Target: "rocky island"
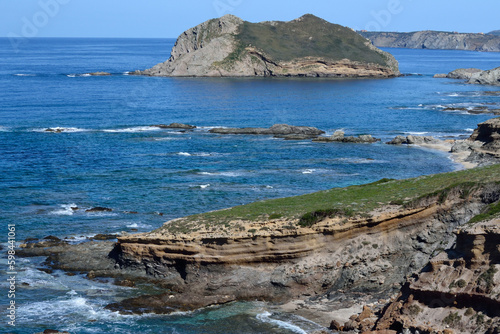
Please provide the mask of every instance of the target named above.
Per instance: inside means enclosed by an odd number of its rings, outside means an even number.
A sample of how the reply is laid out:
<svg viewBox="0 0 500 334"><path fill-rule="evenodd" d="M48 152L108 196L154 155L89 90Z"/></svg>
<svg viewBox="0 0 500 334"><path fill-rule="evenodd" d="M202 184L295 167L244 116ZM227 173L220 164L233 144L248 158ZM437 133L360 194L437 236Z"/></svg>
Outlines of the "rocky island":
<svg viewBox="0 0 500 334"><path fill-rule="evenodd" d="M220 18L210 20L188 30L179 36L172 50L170 58L165 62L143 71L136 71L131 74L138 75L188 77L339 77L366 77L381 78L399 76L398 63L392 55L375 47L366 39L349 28L330 23L313 15L308 14L288 22L275 21L256 23L247 22L233 15L226 15Z"/></svg>
<svg viewBox="0 0 500 334"><path fill-rule="evenodd" d="M372 32L362 31L358 33L372 41L375 46L380 47L400 48L423 49L441 49L458 50L481 51L500 52L500 37L497 30L487 34L481 33L463 33L453 32L431 31L427 31L409 32L405 33L397 32Z"/></svg>

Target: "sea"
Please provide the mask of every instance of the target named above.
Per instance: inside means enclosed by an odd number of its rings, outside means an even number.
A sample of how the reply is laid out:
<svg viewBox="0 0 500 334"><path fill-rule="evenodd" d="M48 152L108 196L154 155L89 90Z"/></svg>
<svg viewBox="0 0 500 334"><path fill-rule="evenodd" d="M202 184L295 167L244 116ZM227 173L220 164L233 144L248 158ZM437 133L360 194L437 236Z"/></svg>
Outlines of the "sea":
<svg viewBox="0 0 500 334"><path fill-rule="evenodd" d="M107 304L141 293L140 289L116 286L111 283L86 279L83 274L68 276L59 270L49 274L43 271L43 258L16 258L13 269L8 264L9 235L17 248L25 238L41 238L51 235L76 243L86 242L95 234L119 234L152 231L170 219L257 201L376 181L382 178L400 179L461 169L447 153L414 146L392 146L384 143L398 135L426 135L444 139L466 139L479 123L494 117L490 114L473 114L466 112L476 107L500 109L500 88L465 84L458 80L432 78L435 73L446 73L460 67L494 68L500 66L500 54L449 50L384 49L397 57L403 77L388 79L250 78L161 78L129 75L131 71L148 68L168 58L175 39L96 39L34 38L13 46L6 38L0 40L0 242L2 246L0 261L0 331L8 333L36 333L48 328L77 333L309 333L322 327L304 318L276 311L272 306L262 302L245 302L168 315L122 315L104 309ZM268 127L279 123L318 127L330 135L341 129L348 135L370 134L382 140L374 144L316 143L306 140L287 141L270 136L224 135L208 133L213 127ZM162 129L152 126L174 122L196 125L194 130ZM15 270L15 297L9 297L9 273ZM11 325L8 308L15 301L15 327ZM90 76L88 72L109 71L111 76ZM93 207L105 207L113 211L86 212Z"/></svg>

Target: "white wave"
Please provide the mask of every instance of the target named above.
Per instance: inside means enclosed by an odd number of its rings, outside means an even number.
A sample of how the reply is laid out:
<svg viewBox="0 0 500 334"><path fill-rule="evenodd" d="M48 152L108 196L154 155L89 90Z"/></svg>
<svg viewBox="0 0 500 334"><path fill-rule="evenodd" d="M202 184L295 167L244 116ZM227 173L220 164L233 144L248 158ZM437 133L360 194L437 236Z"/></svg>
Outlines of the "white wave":
<svg viewBox="0 0 500 334"><path fill-rule="evenodd" d="M70 133L85 132L92 131L88 129L87 129L72 127L50 127L48 128L37 128L32 130L33 132L37 132L56 133L65 132Z"/></svg>
<svg viewBox="0 0 500 334"><path fill-rule="evenodd" d="M121 74L126 76L130 74L132 72L127 71L125 72L124 72Z"/></svg>
<svg viewBox="0 0 500 334"><path fill-rule="evenodd" d="M134 223L126 225L128 228L151 228L152 226L147 224L137 223Z"/></svg>
<svg viewBox="0 0 500 334"><path fill-rule="evenodd" d="M73 78L77 76L76 74L69 74L65 76L72 78Z"/></svg>
<svg viewBox="0 0 500 334"><path fill-rule="evenodd" d="M447 96L452 97L458 97L463 96L457 93L450 93L452 94L448 94Z"/></svg>
<svg viewBox="0 0 500 334"><path fill-rule="evenodd" d="M315 172L315 169L305 169L307 170L302 170L302 174L311 174Z"/></svg>
<svg viewBox="0 0 500 334"><path fill-rule="evenodd" d="M217 176L234 177L238 177L243 175L243 173L239 172L200 172L197 174L201 175L212 176Z"/></svg>
<svg viewBox="0 0 500 334"><path fill-rule="evenodd" d="M0 126L0 132L9 132L10 130L10 129L4 126Z"/></svg>
<svg viewBox="0 0 500 334"><path fill-rule="evenodd" d="M269 185L265 185L267 186L264 188L270 189L274 189L274 187Z"/></svg>
<svg viewBox="0 0 500 334"><path fill-rule="evenodd" d="M92 75L88 73L84 73L84 74L79 75L82 77L88 77L92 76Z"/></svg>
<svg viewBox="0 0 500 334"><path fill-rule="evenodd" d="M430 133L428 132L404 132L405 134L414 135L424 135Z"/></svg>
<svg viewBox="0 0 500 334"><path fill-rule="evenodd" d="M67 215L65 216L73 215L76 210L73 208L78 208L78 206L74 203L70 203L72 204L66 204L60 205L60 209L55 210L51 212L50 213L50 214L57 215Z"/></svg>
<svg viewBox="0 0 500 334"><path fill-rule="evenodd" d="M16 73L18 74L14 74L14 76L25 77L33 77L37 75L35 74L30 74L20 73Z"/></svg>
<svg viewBox="0 0 500 334"><path fill-rule="evenodd" d="M206 189L206 188L210 187L210 184L206 184L202 185L197 186L202 189Z"/></svg>
<svg viewBox="0 0 500 334"><path fill-rule="evenodd" d="M23 288L30 289L42 288L56 290L66 290L67 288L65 285L58 281L52 276L42 271L37 270L33 268L27 267L27 269L22 271L18 273L18 280L23 283L29 284L25 286L23 284Z"/></svg>
<svg viewBox="0 0 500 334"><path fill-rule="evenodd" d="M154 131L158 131L162 130L158 127L148 126L139 126L135 127L132 127L120 129L108 129L102 130L103 132L114 133L134 133L141 132Z"/></svg>
<svg viewBox="0 0 500 334"><path fill-rule="evenodd" d="M301 328L293 324L283 321L270 318L271 315L272 314L266 311L265 312L257 315L256 317L259 321L272 324L284 329L291 331L295 333L303 334L307 334L307 332Z"/></svg>
<svg viewBox="0 0 500 334"><path fill-rule="evenodd" d="M470 132L474 132L474 129L470 128L466 128L465 131Z"/></svg>
<svg viewBox="0 0 500 334"><path fill-rule="evenodd" d="M194 153L183 152L179 152L175 154L181 156L187 156L202 157L206 157L223 155L225 154L213 153L202 152Z"/></svg>

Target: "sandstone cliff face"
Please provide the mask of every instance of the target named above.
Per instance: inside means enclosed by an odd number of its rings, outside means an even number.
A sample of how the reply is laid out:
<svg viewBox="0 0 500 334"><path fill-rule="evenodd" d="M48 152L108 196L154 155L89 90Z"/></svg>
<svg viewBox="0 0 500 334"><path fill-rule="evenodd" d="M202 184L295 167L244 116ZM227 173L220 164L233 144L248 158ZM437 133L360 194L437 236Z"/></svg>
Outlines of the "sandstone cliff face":
<svg viewBox="0 0 500 334"><path fill-rule="evenodd" d="M226 15L220 18L207 21L183 33L178 39L167 61L144 71L136 71L135 74L156 76L211 77L229 76L234 77L269 76L334 77L390 77L399 75L398 64L393 56L374 47L371 43L347 28L331 24L309 14L289 22L274 22L250 23L232 15Z"/></svg>
<svg viewBox="0 0 500 334"><path fill-rule="evenodd" d="M455 247L440 254L431 260L429 264L418 276L410 278L399 299L387 307L386 311L377 326L378 329L389 328L401 330L403 328L431 332L443 331L447 328L455 333L498 333L500 329L500 219L494 219L456 230L457 238Z"/></svg>
<svg viewBox="0 0 500 334"><path fill-rule="evenodd" d="M383 32L361 32L360 34L372 41L375 46L380 47L408 48L417 49L443 49L460 50L483 51L491 51L496 52L500 51L500 36L496 36L492 34L476 34L429 31L421 31L409 33Z"/></svg>
<svg viewBox="0 0 500 334"><path fill-rule="evenodd" d="M373 300L398 291L406 276L418 271L428 262L438 248L451 246L454 239L450 231L471 218L499 192L498 186L494 185L490 187L478 187L466 193L459 189L449 191L445 200L438 195L422 199L405 209L396 205L372 213L372 217L328 218L308 228L290 229L291 221L250 222L254 232L241 231L229 233L203 231L172 234L158 232L121 237L115 250L121 268L129 270L133 268L172 283L176 289L188 294L216 297L227 301L227 295L232 300L256 298L284 302L310 295L324 297L326 305L338 303L338 297L343 296L341 304L349 300L349 294L356 294L351 303L359 302L360 294ZM113 307L118 310L133 305L134 309L148 312L148 306L153 298L157 304L159 297L135 299Z"/></svg>

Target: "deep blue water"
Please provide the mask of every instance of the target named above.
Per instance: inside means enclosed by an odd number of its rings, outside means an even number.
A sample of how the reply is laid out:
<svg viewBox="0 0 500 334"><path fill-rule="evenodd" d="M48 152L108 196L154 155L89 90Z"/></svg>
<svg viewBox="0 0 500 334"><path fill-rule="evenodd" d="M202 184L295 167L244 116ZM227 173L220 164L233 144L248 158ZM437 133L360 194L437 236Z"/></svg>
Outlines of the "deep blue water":
<svg viewBox="0 0 500 334"><path fill-rule="evenodd" d="M413 147L397 147L383 144L397 135L415 133L453 139L468 136L476 124L493 116L443 111L444 106L470 107L485 103L498 108L500 97L483 94L496 88L466 85L458 81L431 78L436 73L445 73L460 67L494 68L500 65L500 54L459 51L388 49L399 60L401 72L415 75L380 80L185 78L151 78L126 75L128 71L147 68L167 59L174 40L148 39L32 39L16 53L7 39L0 39L0 217L2 224L16 223L18 242L25 238L53 235L81 240L98 233L114 233L152 230L171 218L267 199L294 195L335 187L371 182L384 177L404 178L459 169L445 153ZM294 323L307 332L312 325L283 314L268 314L265 304L239 304L168 317L124 317L103 310L103 305L135 291L61 274L49 275L35 269L39 258L18 263L19 279L31 286L19 288L17 333L30 333L43 328L65 329L73 333L118 332L123 333L222 333L300 332L299 328L283 329L284 324ZM211 127L270 126L277 123L316 126L330 134L341 128L348 134L369 133L383 141L372 145L286 141L266 136L223 136L207 133ZM161 130L150 125L171 122L189 123L199 127L193 131ZM85 209L102 205L114 211L106 213L86 213ZM113 72L111 77L90 77L83 74L96 71ZM0 303L3 312L8 301L1 292ZM46 128L62 128L63 133L47 133ZM1 263L0 274L6 274L5 255Z"/></svg>

